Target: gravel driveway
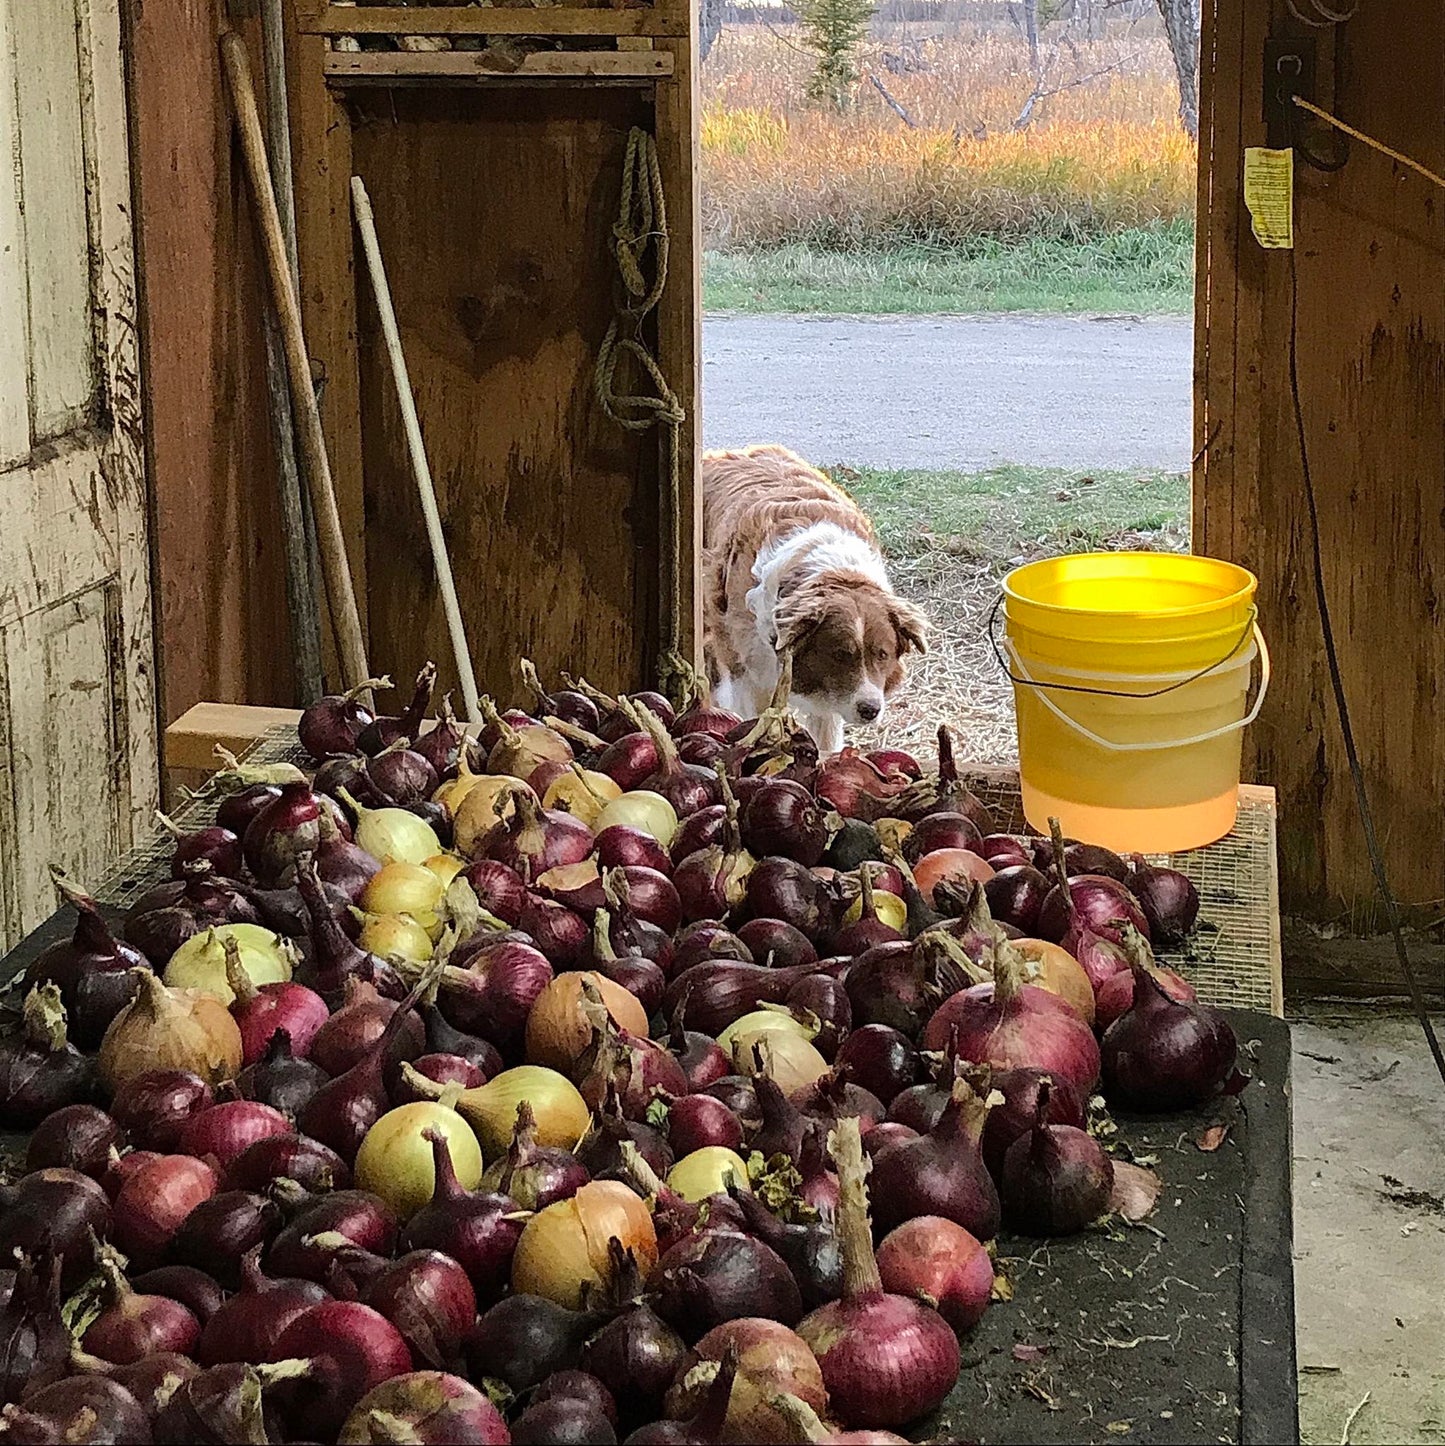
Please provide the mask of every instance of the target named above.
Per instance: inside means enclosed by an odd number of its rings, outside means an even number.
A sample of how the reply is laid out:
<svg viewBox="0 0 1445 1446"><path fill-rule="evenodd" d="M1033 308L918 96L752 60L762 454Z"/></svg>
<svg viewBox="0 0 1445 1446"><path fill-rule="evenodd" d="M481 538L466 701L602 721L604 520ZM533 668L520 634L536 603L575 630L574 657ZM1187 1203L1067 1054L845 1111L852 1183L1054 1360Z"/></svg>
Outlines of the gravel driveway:
<svg viewBox="0 0 1445 1446"><path fill-rule="evenodd" d="M788 444L812 460L870 466L974 470L1009 462L1070 468L1188 470L1191 458L1192 321L1186 317L1072 317L1045 315L878 317L805 317L714 314L704 320L703 424L706 445L716 447L767 441Z"/></svg>

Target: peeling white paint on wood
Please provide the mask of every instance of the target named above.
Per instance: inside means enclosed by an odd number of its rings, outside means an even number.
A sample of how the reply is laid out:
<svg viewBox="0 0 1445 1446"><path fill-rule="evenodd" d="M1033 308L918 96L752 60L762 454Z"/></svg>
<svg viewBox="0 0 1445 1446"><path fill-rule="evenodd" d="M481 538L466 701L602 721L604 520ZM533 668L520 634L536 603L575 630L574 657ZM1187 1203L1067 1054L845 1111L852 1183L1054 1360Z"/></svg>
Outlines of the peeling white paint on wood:
<svg viewBox="0 0 1445 1446"><path fill-rule="evenodd" d="M28 310L23 223L20 199L16 82L12 38L12 0L0 0L0 148L0 264L0 469L22 459L30 447L28 363Z"/></svg>

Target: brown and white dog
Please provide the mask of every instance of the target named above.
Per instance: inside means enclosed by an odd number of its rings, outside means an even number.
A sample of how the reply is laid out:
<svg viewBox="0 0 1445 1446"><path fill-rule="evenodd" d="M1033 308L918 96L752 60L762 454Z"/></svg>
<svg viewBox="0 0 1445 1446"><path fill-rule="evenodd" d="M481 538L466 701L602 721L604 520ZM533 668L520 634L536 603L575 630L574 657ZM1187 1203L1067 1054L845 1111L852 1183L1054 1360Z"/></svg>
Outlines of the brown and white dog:
<svg viewBox="0 0 1445 1446"><path fill-rule="evenodd" d="M703 457L704 644L715 702L744 718L756 716L766 705L779 679L779 655L792 650L793 681L790 705L827 755L842 748L844 723L873 723L904 676L903 658L911 650L926 651L926 621L917 609L893 593L871 524L856 504L824 475L784 447L758 446L736 451L711 451Z"/></svg>

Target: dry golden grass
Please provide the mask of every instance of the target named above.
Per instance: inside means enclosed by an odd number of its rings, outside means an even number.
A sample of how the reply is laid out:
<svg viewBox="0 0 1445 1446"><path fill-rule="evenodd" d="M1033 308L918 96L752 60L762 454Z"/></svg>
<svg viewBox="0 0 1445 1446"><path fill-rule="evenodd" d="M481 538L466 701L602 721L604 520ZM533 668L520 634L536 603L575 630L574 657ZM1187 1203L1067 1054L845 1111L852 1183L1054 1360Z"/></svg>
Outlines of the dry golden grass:
<svg viewBox="0 0 1445 1446"><path fill-rule="evenodd" d="M1107 38L1051 48L1042 89L1026 128L1014 126L1036 86L1021 39L971 30L937 37L925 26L896 27L892 38L870 40L863 58L864 76L875 75L915 124L907 126L866 78L845 114L808 104L803 97L813 58L798 46L796 31L753 25L726 30L703 72L702 141L705 233L710 246L727 249L805 242L844 249L907 242L965 244L972 238L1054 237L1072 241L1130 228L1168 225L1193 215L1195 150L1176 120L1177 95L1165 41L1121 27Z"/></svg>

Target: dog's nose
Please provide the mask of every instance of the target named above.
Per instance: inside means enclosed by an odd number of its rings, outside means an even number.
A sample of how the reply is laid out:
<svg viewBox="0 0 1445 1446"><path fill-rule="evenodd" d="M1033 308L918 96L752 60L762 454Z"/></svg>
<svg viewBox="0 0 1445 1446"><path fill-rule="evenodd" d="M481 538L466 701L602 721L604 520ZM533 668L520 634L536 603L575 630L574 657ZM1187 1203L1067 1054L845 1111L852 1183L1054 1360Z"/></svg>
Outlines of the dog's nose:
<svg viewBox="0 0 1445 1446"><path fill-rule="evenodd" d="M877 719L881 711L882 703L869 699L858 701L857 712L861 721L866 722L871 722Z"/></svg>

